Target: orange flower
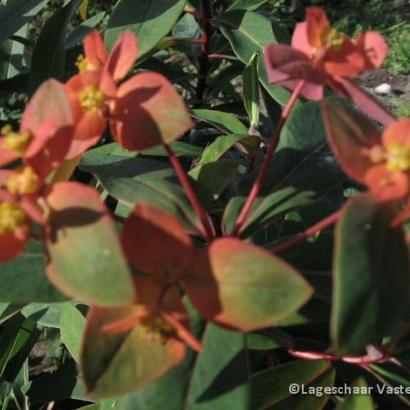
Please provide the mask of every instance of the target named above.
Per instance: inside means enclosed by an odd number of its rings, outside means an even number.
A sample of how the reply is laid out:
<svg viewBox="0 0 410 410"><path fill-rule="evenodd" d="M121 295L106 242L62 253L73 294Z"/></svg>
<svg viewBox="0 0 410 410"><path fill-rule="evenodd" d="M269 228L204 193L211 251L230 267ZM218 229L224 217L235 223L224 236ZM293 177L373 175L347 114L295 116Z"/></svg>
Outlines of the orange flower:
<svg viewBox="0 0 410 410"><path fill-rule="evenodd" d="M43 211L38 204L39 193L42 187L40 180L31 167L24 167L13 170L0 170L0 262L5 262L19 255L30 237L32 221L42 224L45 222Z"/></svg>
<svg viewBox="0 0 410 410"><path fill-rule="evenodd" d="M64 89L63 85L54 80L48 80L39 87L24 111L19 131L14 131L10 125L6 125L1 129L0 146L0 166L6 165L18 159L33 168L36 174L43 180L51 171L59 165L66 155L72 140L73 124L73 119L68 99Z"/></svg>
<svg viewBox="0 0 410 410"><path fill-rule="evenodd" d="M410 193L410 119L403 119L395 122L382 133L380 145L375 145L369 149L364 149L363 154L368 157L373 165L367 171L364 177L364 181L377 198L382 201L406 198Z"/></svg>
<svg viewBox="0 0 410 410"><path fill-rule="evenodd" d="M361 34L353 41L331 26L323 10L316 7L309 7L306 11L306 21L297 24L292 38L291 47L286 45L270 45L265 48L265 61L269 82L279 84L292 91L302 79L306 82L301 94L309 99L320 100L323 96L323 88L326 83L337 92L347 94L343 89L343 78L354 77L360 74L365 70L379 67L383 62L387 52L387 46L383 38L375 32L368 32Z"/></svg>
<svg viewBox="0 0 410 410"><path fill-rule="evenodd" d="M96 143L104 131L109 120L112 133L119 143L129 150L140 150L175 140L192 127L192 122L182 99L166 78L158 73L147 72L139 73L117 87L118 82L123 79L132 67L137 55L137 38L130 32L123 33L119 38L108 56L99 34L95 32L86 37L84 45L85 57L80 56L77 63L80 72L66 83L66 89L69 95L77 126L68 158L72 158L80 154Z"/></svg>
<svg viewBox="0 0 410 410"><path fill-rule="evenodd" d="M18 202L16 202L12 196L8 196L5 191L0 191L0 240L1 244L0 249L0 262L4 263L20 254L29 238L31 230L31 220L25 211Z"/></svg>
<svg viewBox="0 0 410 410"><path fill-rule="evenodd" d="M115 101L117 92L116 83L124 78L133 65L137 55L137 38L130 32L125 32L118 39L111 52L107 55L103 42L98 32L94 31L85 38L84 47L85 57L81 54L76 62L79 72L66 83L66 90L70 99L76 125L73 143L67 158L72 158L80 154L98 141L105 129L110 112L110 106Z"/></svg>

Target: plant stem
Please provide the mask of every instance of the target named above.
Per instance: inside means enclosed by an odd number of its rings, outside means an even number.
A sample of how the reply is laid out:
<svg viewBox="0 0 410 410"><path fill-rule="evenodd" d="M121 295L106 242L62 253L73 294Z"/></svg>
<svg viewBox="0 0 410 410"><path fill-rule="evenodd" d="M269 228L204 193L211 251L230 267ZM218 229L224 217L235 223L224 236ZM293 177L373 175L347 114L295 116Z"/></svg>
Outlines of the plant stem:
<svg viewBox="0 0 410 410"><path fill-rule="evenodd" d="M269 250L274 253L279 253L289 249L298 244L304 241L309 237L314 235L320 231L334 224L338 220L341 215L341 211L339 210L320 221L303 232L287 239L286 239Z"/></svg>
<svg viewBox="0 0 410 410"><path fill-rule="evenodd" d="M201 54L198 60L199 65L198 72L198 81L196 90L196 94L197 106L201 104L207 85L207 80L209 68L209 61L208 57L209 51L209 43L212 32L212 28L210 22L213 16L212 0L202 0L202 18L198 22L201 26L202 30L201 43Z"/></svg>
<svg viewBox="0 0 410 410"><path fill-rule="evenodd" d="M201 222L202 226L201 233L204 237L208 241L212 240L215 236L215 230L211 220L208 214L206 213L197 197L187 176L178 158L170 146L164 143L164 147L169 157L171 163L189 200L196 214Z"/></svg>
<svg viewBox="0 0 410 410"><path fill-rule="evenodd" d="M236 236L241 233L241 229L246 220L253 205L262 187L268 168L268 166L279 143L281 131L291 111L305 84L305 80L301 80L294 90L282 113L272 139L266 156L255 181L245 204L241 211L231 235Z"/></svg>
<svg viewBox="0 0 410 410"><path fill-rule="evenodd" d="M212 54L208 54L208 59L225 59L234 61L238 61L240 60L236 57L231 55L215 53L210 53Z"/></svg>
<svg viewBox="0 0 410 410"><path fill-rule="evenodd" d="M164 320L173 327L180 339L185 342L185 344L197 352L201 352L203 347L201 342L196 339L194 335L181 323L174 317L173 317L171 313L166 312L162 312L161 315Z"/></svg>
<svg viewBox="0 0 410 410"><path fill-rule="evenodd" d="M360 365L368 365L372 363L379 363L390 362L391 358L386 355L381 353L379 357L370 357L369 355L357 356L337 356L331 353L311 351L302 351L298 350L288 349L288 353L294 357L305 360L322 360L337 361L341 361L352 364Z"/></svg>

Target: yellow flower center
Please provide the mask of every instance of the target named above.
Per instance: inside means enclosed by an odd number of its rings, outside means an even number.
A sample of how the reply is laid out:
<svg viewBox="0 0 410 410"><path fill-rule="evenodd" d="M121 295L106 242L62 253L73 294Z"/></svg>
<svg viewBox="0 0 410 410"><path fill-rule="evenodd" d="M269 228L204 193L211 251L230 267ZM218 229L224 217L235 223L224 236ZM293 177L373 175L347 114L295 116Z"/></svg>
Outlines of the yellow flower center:
<svg viewBox="0 0 410 410"><path fill-rule="evenodd" d="M95 86L91 85L86 87L79 93L79 97L80 103L83 109L87 111L90 111L94 109L102 109L105 101L105 96L103 92Z"/></svg>
<svg viewBox="0 0 410 410"><path fill-rule="evenodd" d="M141 327L144 331L148 339L152 341L159 341L164 342L169 334L173 331L173 327L163 319L160 317L148 317L142 320Z"/></svg>
<svg viewBox="0 0 410 410"><path fill-rule="evenodd" d="M389 171L395 172L400 171L398 172L403 172L410 171L410 145L404 145L398 142L393 142L387 146L387 152L386 156L387 158L387 162L386 166Z"/></svg>
<svg viewBox="0 0 410 410"><path fill-rule="evenodd" d="M35 193L39 191L41 185L38 177L35 173L31 167L27 166L19 170L16 170L8 180L7 183L7 188L10 193L15 194L23 195L24 194L30 194Z"/></svg>
<svg viewBox="0 0 410 410"><path fill-rule="evenodd" d="M78 69L79 72L94 71L97 69L89 60L90 59L85 58L84 55L80 54L77 58L77 59L75 64Z"/></svg>
<svg viewBox="0 0 410 410"><path fill-rule="evenodd" d="M27 219L27 215L25 213L18 204L10 202L4 202L0 204L0 236L8 231L13 230L20 227L24 225Z"/></svg>
<svg viewBox="0 0 410 410"><path fill-rule="evenodd" d="M5 125L1 130L1 134L4 135L5 140L5 144L4 144L6 148L15 152L19 155L23 155L25 152L32 138L31 134L28 131L16 132L13 131L11 125Z"/></svg>
<svg viewBox="0 0 410 410"><path fill-rule="evenodd" d="M331 27L323 33L322 37L322 41L326 46L337 50L338 49L342 46L344 39L344 35L337 30L338 29L332 28Z"/></svg>

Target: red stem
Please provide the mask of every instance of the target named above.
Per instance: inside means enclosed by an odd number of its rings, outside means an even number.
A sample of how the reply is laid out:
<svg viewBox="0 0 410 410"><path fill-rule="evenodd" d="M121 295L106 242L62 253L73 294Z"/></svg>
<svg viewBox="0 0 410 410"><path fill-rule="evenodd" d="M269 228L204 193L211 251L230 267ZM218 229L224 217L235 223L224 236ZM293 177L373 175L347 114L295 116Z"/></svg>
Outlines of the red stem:
<svg viewBox="0 0 410 410"><path fill-rule="evenodd" d="M202 226L200 230L201 235L207 239L207 241L211 241L215 236L215 230L211 220L208 214L206 213L197 197L187 176L178 158L170 146L164 143L164 147L169 157L171 163L190 202L196 214L201 222Z"/></svg>
<svg viewBox="0 0 410 410"><path fill-rule="evenodd" d="M206 56L210 59L225 59L229 60L238 61L238 58L234 56L225 54L213 53L211 53Z"/></svg>
<svg viewBox="0 0 410 410"><path fill-rule="evenodd" d="M283 241L269 250L274 253L279 253L289 249L298 244L304 241L309 237L314 235L320 231L334 224L339 218L342 212L339 210L320 221L303 232Z"/></svg>
<svg viewBox="0 0 410 410"><path fill-rule="evenodd" d="M202 344L196 339L194 335L192 335L188 329L183 326L177 319L172 316L172 314L166 312L162 312L161 315L164 320L173 327L177 334L180 339L185 342L185 344L192 348L194 351L199 352L202 350Z"/></svg>
<svg viewBox="0 0 410 410"><path fill-rule="evenodd" d="M291 111L305 84L305 80L301 80L300 82L294 90L282 113L275 131L268 151L260 170L245 204L241 211L231 235L236 236L241 232L241 229L246 220L253 205L262 187L268 168L269 164L276 149L279 143L281 131Z"/></svg>
<svg viewBox="0 0 410 410"><path fill-rule="evenodd" d="M341 361L352 364L362 365L366 365L374 363L382 363L393 360L390 357L384 354L379 357L374 358L368 355L358 356L337 356L333 354L324 352L308 351L303 351L288 349L288 353L292 355L293 357L305 360L320 360Z"/></svg>

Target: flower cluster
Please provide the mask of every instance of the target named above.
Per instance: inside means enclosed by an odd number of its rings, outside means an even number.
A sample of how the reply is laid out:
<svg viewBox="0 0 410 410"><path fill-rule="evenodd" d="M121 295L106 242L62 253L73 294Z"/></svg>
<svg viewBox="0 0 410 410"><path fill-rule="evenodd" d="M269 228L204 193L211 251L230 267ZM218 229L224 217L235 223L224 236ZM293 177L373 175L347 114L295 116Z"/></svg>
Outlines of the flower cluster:
<svg viewBox="0 0 410 410"><path fill-rule="evenodd" d="M377 68L382 64L387 53L387 45L382 37L374 32L368 32L361 34L352 40L331 26L323 10L315 7L309 7L306 11L306 21L297 24L292 39L291 46L278 44L265 47L265 61L270 82L279 84L286 88L293 90L300 80L305 80L305 85L301 94L307 98L315 100L323 99L323 90L325 83L338 92L343 90L344 78L355 77L367 70Z"/></svg>
<svg viewBox="0 0 410 410"><path fill-rule="evenodd" d="M324 86L328 85L335 92L344 97L350 97L364 111L387 126L382 133L365 119L361 118L355 123L362 130L363 138L354 138L355 131L352 125L348 125L350 132L341 133L341 124L352 122L354 118L359 116L355 113L347 112L343 115L344 107L336 103L324 102L325 122L330 145L345 171L355 180L368 186L376 199L383 202L388 201L403 200L409 203L394 223L402 222L410 213L410 120L406 119L398 120L385 112L350 80L364 72L381 66L387 54L388 47L383 38L376 32L367 32L359 34L355 39L351 39L331 26L323 10L316 7L309 7L306 11L306 21L297 24L292 39L291 46L279 44L270 45L265 48L265 64L270 82L284 87L312 100L322 100L324 95ZM333 114L334 120L329 119Z"/></svg>
<svg viewBox="0 0 410 410"><path fill-rule="evenodd" d="M8 167L0 171L0 262L6 262L20 255L31 236L50 244L55 242L56 229L63 229L63 222L59 221L62 210L69 207L68 194L77 200L94 202L94 192L88 187L73 182L59 181L59 172L72 160L76 160L90 147L98 142L108 125L114 138L125 148L138 150L170 142L179 137L193 125L181 98L165 77L153 72L141 72L122 82L131 70L137 56L138 45L136 36L129 32L122 34L110 52L106 51L100 35L93 31L84 40L84 55L78 56L77 65L79 72L63 84L55 80L48 80L40 86L25 109L19 129L15 131L10 124L1 128L0 149L0 165ZM139 302L138 316L150 334L160 334L164 330L167 337L173 335L172 326L179 328L179 319L163 325L162 315L166 318L172 313L163 313L158 317L156 300L150 299L149 291ZM48 271L49 279L69 295L73 293L67 286L59 283L51 261ZM175 309L183 310L179 297L175 299ZM189 332L177 331L190 342ZM84 218L80 213L71 216L72 220ZM102 204L98 211L103 215L106 211ZM135 278L136 288L140 287L139 280ZM167 292L165 300L169 300Z"/></svg>

